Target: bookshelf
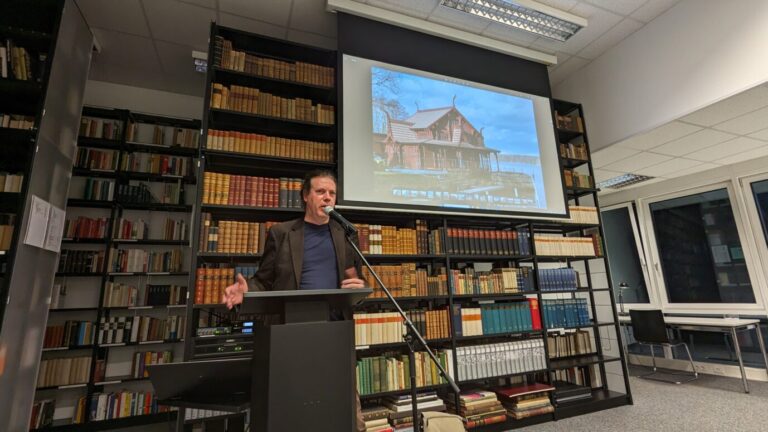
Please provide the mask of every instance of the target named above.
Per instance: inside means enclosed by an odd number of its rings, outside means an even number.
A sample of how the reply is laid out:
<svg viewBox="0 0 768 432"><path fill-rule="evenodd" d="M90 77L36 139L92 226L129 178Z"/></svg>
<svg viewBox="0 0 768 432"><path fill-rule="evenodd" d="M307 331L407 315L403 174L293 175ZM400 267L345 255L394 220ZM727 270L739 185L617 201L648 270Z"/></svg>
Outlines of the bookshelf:
<svg viewBox="0 0 768 432"><path fill-rule="evenodd" d="M144 373L144 365L180 360L183 356L188 269L184 267L190 246L191 204L196 194L196 161L199 149L200 121L149 115L118 109L84 107L79 130L58 271L55 278L37 390L39 399L55 399L52 424L39 430L104 430L172 421L177 416L147 397L151 391ZM133 392L122 399L142 398L143 408L114 417L98 410L110 402L107 394L120 391ZM57 372L47 372L48 367L78 356L77 377L55 378ZM90 414L92 410L98 414L94 419Z"/></svg>
<svg viewBox="0 0 768 432"><path fill-rule="evenodd" d="M383 280L427 334L427 338L464 390L513 383L522 379L550 383L568 374L582 373L596 385L586 385L588 399L558 404L550 414L476 427L481 431L506 430L631 403L627 374L618 343L604 345L601 341L619 337L610 282L598 283L590 276L598 262L604 262L598 205L582 112L578 104L554 101L554 108L570 122L557 129L561 167L578 180L566 189L571 208L571 220L494 219L346 210L344 215L359 225L360 247L374 266L379 266ZM337 94L334 86L296 81L298 62L335 69L336 53L234 30L213 24L211 30L200 164L197 176L203 182L196 206L201 211L193 230L191 267L199 270L190 275L185 360L250 354L252 347L224 354L200 351L214 340L210 334L196 338L197 329L228 325L237 318L219 304L220 290L231 284L237 271L247 276L256 270L269 224L301 217L301 207L293 208L291 187L279 188L276 205L273 198L240 196L237 190L270 190L254 176L283 180L286 185L313 167L336 168L336 124L290 118L295 107L284 101L293 98L308 99L311 106L335 106ZM364 405L391 396L408 394L409 390L373 381L383 373L380 365L402 363L406 348L396 326L375 330L357 327L358 384ZM529 353L536 346L537 363L497 365L480 375L459 369L480 348L493 353ZM357 309L358 319L387 320L393 310L376 292ZM436 390L450 400L445 383L423 377L421 390ZM261 96L277 101L283 117L265 109ZM240 226L248 238L239 242L226 232L239 232L230 226ZM315 148L309 153L300 151L296 146ZM462 322L461 310L473 316ZM555 272L569 272L571 280ZM579 352L572 346L579 337ZM541 312L532 316L531 307ZM574 338L571 345L562 342Z"/></svg>

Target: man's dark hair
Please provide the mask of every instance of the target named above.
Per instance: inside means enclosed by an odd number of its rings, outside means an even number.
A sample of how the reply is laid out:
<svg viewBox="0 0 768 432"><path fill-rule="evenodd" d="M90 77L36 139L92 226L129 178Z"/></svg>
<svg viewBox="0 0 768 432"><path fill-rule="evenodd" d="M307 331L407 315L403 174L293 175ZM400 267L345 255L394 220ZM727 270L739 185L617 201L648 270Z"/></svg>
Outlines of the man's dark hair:
<svg viewBox="0 0 768 432"><path fill-rule="evenodd" d="M307 205L303 198L310 192L311 188L311 183L312 179L320 177L327 177L332 179L336 185L338 183L335 174L331 171L327 169L313 169L305 174L302 184L301 195L302 199L301 201L303 209Z"/></svg>

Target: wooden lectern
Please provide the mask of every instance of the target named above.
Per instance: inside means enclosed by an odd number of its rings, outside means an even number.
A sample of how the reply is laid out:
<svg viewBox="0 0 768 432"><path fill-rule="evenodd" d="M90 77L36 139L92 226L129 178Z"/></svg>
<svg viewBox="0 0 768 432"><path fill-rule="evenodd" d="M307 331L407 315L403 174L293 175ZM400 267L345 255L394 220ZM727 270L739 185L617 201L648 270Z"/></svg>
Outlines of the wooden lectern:
<svg viewBox="0 0 768 432"><path fill-rule="evenodd" d="M251 430L267 432L338 432L355 431L355 366L354 325L351 308L373 292L370 288L355 289L303 290L247 292L240 310L244 313L256 313L280 315L280 324L254 329L254 349L252 369L251 412Z"/></svg>

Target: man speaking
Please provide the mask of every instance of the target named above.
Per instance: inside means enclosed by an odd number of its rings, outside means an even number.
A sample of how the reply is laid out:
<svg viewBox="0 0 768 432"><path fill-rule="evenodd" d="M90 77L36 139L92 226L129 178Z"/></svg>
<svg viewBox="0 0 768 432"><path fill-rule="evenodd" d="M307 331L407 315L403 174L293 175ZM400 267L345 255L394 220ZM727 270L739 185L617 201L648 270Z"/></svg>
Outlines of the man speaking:
<svg viewBox="0 0 768 432"><path fill-rule="evenodd" d="M336 180L334 174L327 170L312 170L305 175L302 185L302 195L305 212L304 217L272 226L269 232L258 271L249 281L240 274L236 275L236 282L225 289L223 301L230 309L235 305L242 303L244 293L250 290L302 290L340 288L364 288L364 282L359 276L357 270L357 257L353 248L346 242L343 228L335 221L331 221L324 208L334 206L336 202ZM357 419L357 431L366 431L361 417L358 398Z"/></svg>

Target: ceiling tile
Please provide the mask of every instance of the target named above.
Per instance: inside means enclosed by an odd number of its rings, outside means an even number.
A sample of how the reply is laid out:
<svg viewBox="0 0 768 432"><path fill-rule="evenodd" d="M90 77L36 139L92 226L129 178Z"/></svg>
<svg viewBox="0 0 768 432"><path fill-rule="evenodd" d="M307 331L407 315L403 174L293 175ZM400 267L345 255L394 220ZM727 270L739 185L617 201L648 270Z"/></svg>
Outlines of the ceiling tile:
<svg viewBox="0 0 768 432"><path fill-rule="evenodd" d="M251 19L240 16L222 12L220 12L220 23L225 26L249 32L271 37L283 39L286 37L287 29L286 27L279 26L261 21Z"/></svg>
<svg viewBox="0 0 768 432"><path fill-rule="evenodd" d="M211 22L216 20L216 14L214 10L191 5L173 0L143 0L144 6L150 26L151 31L155 39L170 42L192 46L199 50L207 51Z"/></svg>
<svg viewBox="0 0 768 432"><path fill-rule="evenodd" d="M675 156L681 156L689 154L735 138L737 136L711 129L704 129L674 141L653 148L651 152Z"/></svg>
<svg viewBox="0 0 768 432"><path fill-rule="evenodd" d="M759 139L759 140L768 141L768 128L766 128L749 135L750 138Z"/></svg>
<svg viewBox="0 0 768 432"><path fill-rule="evenodd" d="M379 7L385 9L401 13L407 15L423 19L426 19L438 5L437 0L424 0L420 1L406 0L369 0L367 3L371 6Z"/></svg>
<svg viewBox="0 0 768 432"><path fill-rule="evenodd" d="M633 12L646 3L646 0L586 0L586 2L599 7L624 16L628 15Z"/></svg>
<svg viewBox="0 0 768 432"><path fill-rule="evenodd" d="M699 110L680 119L680 120L703 126L711 126L740 116L756 110L763 107L768 106L768 88L761 86L757 87L730 97Z"/></svg>
<svg viewBox="0 0 768 432"><path fill-rule="evenodd" d="M488 27L492 21L450 8L446 7L437 7L428 18L429 21L449 26L472 33L479 34Z"/></svg>
<svg viewBox="0 0 768 432"><path fill-rule="evenodd" d="M632 137L616 144L620 146L641 150L648 150L668 142L690 134L702 129L701 128L683 123L677 122L670 122L646 133Z"/></svg>
<svg viewBox="0 0 768 432"><path fill-rule="evenodd" d="M582 29L566 42L559 51L576 54L603 34L615 26L622 20L621 16L585 3L579 3L568 12L588 19L588 26Z"/></svg>
<svg viewBox="0 0 768 432"><path fill-rule="evenodd" d="M644 23L628 18L626 18L588 45L577 54L584 58L595 59L606 51L620 43L624 39L644 26Z"/></svg>
<svg viewBox="0 0 768 432"><path fill-rule="evenodd" d="M765 107L719 124L712 127L716 129L741 135L747 135L763 129L768 123L768 107Z"/></svg>
<svg viewBox="0 0 768 432"><path fill-rule="evenodd" d="M739 153L756 148L766 146L765 142L744 137L738 137L738 138L718 144L714 146L686 155L686 158L709 162L721 163L720 160Z"/></svg>
<svg viewBox="0 0 768 432"><path fill-rule="evenodd" d="M639 151L615 146L609 146L592 153L592 162L594 167L599 168L632 156L639 153Z"/></svg>
<svg viewBox="0 0 768 432"><path fill-rule="evenodd" d="M555 85L559 83L575 72L587 65L590 61L577 57L571 57L565 61L551 72L549 75L551 85Z"/></svg>
<svg viewBox="0 0 768 432"><path fill-rule="evenodd" d="M674 178L681 177L692 174L697 173L711 169L716 168L721 165L713 163L706 162L699 165L693 166L693 167L677 171L666 176L666 178Z"/></svg>
<svg viewBox="0 0 768 432"><path fill-rule="evenodd" d="M507 25L494 22L491 22L489 26L482 32L482 35L499 40L521 46L527 47L539 37L532 33L517 29Z"/></svg>
<svg viewBox="0 0 768 432"><path fill-rule="evenodd" d="M535 41L530 44L529 48L535 49L546 53L555 54L559 52L564 52L565 43L560 41L555 40L544 37L538 37ZM573 55L575 52L568 51L568 55Z"/></svg>
<svg viewBox="0 0 768 432"><path fill-rule="evenodd" d="M576 0L537 0L537 2L559 9L563 11L568 11L576 5L580 1Z"/></svg>
<svg viewBox="0 0 768 432"><path fill-rule="evenodd" d="M681 0L650 0L635 11L631 13L631 17L643 22L649 22L665 12Z"/></svg>
<svg viewBox="0 0 768 432"><path fill-rule="evenodd" d="M97 57L105 53L94 55L89 74L89 80L109 82L144 88L149 88L161 90L166 90L166 80L156 56L154 53L154 48L151 48L151 56L144 55L142 60L132 63L119 64L97 60Z"/></svg>
<svg viewBox="0 0 768 432"><path fill-rule="evenodd" d="M664 177L677 171L703 164L699 161L681 158L675 158L655 165L635 170L633 171L637 174L645 175L655 177Z"/></svg>
<svg viewBox="0 0 768 432"><path fill-rule="evenodd" d="M752 149L745 152L740 153L729 156L718 160L718 163L725 165L746 161L754 159L765 156L768 156L768 145L764 145L764 146Z"/></svg>
<svg viewBox="0 0 768 432"><path fill-rule="evenodd" d="M642 152L632 156L605 166L604 168L608 170L630 172L634 172L639 169L658 164L668 160L673 159L669 156L646 152Z"/></svg>
<svg viewBox="0 0 768 432"><path fill-rule="evenodd" d="M271 23L276 25L287 26L291 9L291 1L283 0L219 0L219 11Z"/></svg>
<svg viewBox="0 0 768 432"><path fill-rule="evenodd" d="M105 29L137 35L146 37L150 37L149 29L139 0L77 0L77 4L82 12L89 27Z"/></svg>
<svg viewBox="0 0 768 432"><path fill-rule="evenodd" d="M625 172L621 172L613 171L598 169L594 169L595 183L599 183L603 181L617 177L626 174Z"/></svg>
<svg viewBox="0 0 768 432"><path fill-rule="evenodd" d="M289 30L287 34L287 40L321 48L332 50L337 50L337 40L334 38L330 38L313 33L302 32L295 30Z"/></svg>
<svg viewBox="0 0 768 432"><path fill-rule="evenodd" d="M192 55L192 47L184 45L175 44L156 40L155 44L160 58L160 62L163 72L170 74L180 75L187 74L192 75L199 74L199 72L195 72Z"/></svg>
<svg viewBox="0 0 768 432"><path fill-rule="evenodd" d="M319 0L293 0L293 5L288 26L289 28L307 32L316 33L331 38L336 38L337 28L337 14L326 11L326 6L325 1Z"/></svg>
<svg viewBox="0 0 768 432"><path fill-rule="evenodd" d="M115 66L125 66L129 67L138 63L147 63L151 65L150 67L159 69L159 60L154 47L152 40L148 38L111 31L99 29L93 29L94 35L100 42L102 48L100 53L93 53L92 60L92 64L99 64Z"/></svg>

